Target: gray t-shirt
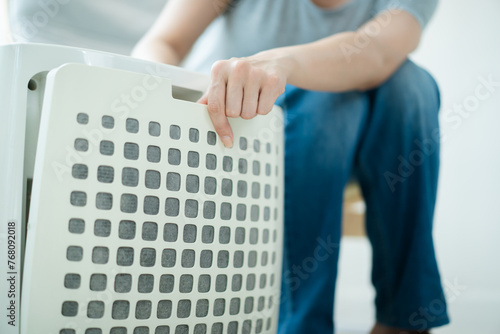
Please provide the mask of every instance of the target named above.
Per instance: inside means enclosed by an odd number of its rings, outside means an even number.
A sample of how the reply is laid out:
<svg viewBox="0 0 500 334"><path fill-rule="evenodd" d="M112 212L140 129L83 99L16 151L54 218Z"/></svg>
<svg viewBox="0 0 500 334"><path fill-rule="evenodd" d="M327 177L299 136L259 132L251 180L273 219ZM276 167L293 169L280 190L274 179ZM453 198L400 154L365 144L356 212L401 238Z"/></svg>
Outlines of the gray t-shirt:
<svg viewBox="0 0 500 334"><path fill-rule="evenodd" d="M215 61L228 58L249 56L258 52L273 48L308 43L321 39L336 33L355 30L378 14L384 11L397 8L408 12L414 16L424 29L436 8L437 0L352 0L338 8L331 10L318 8L311 0L237 0L226 13L217 18L200 37L183 63L184 68L209 73L212 65ZM381 26L390 19L390 13L380 22Z"/></svg>

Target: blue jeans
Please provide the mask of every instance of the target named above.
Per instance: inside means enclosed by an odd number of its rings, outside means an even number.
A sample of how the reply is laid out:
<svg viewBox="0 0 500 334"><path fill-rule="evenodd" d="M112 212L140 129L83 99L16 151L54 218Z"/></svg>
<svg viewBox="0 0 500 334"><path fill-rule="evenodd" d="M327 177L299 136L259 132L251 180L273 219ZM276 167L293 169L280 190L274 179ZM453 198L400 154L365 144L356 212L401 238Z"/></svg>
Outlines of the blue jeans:
<svg viewBox="0 0 500 334"><path fill-rule="evenodd" d="M376 318L380 324L404 329L423 330L449 323L433 245L432 226L436 195L439 164L439 136L438 113L440 104L438 87L429 73L408 60L387 81L377 88L366 92L333 93L308 91L289 86L277 102L284 110L286 119L285 166L285 242L279 334L329 334L334 332L333 311L341 228L341 213L344 187L353 174L360 184L367 207L366 218L366 230L373 249L372 282L376 291Z"/></svg>

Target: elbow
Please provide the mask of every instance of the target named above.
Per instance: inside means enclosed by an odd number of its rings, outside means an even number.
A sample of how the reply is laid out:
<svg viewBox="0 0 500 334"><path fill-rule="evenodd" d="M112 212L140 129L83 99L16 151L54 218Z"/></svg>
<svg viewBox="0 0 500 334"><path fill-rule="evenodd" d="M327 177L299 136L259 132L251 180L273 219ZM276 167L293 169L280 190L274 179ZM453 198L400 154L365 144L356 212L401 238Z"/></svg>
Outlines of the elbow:
<svg viewBox="0 0 500 334"><path fill-rule="evenodd" d="M367 72L369 73L360 85L359 90L365 91L377 88L390 78L394 73L404 62L407 58L407 56L377 52L373 51L370 56L370 61L367 62Z"/></svg>

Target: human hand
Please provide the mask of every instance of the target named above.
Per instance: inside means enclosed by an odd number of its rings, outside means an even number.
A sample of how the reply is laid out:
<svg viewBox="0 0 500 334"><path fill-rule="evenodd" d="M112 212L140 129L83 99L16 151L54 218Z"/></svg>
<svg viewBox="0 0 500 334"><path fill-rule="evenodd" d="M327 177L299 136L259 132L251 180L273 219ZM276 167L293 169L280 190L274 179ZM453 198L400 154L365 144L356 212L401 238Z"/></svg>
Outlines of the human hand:
<svg viewBox="0 0 500 334"><path fill-rule="evenodd" d="M259 115L266 115L271 111L276 100L284 91L291 68L288 64L288 57L271 50L250 57L242 58L232 58L228 60L217 61L212 67L210 87L203 97L199 99L198 103L207 104L209 114L216 131L220 137L223 144L227 147L232 147L234 136L227 117L236 118L251 119Z"/></svg>

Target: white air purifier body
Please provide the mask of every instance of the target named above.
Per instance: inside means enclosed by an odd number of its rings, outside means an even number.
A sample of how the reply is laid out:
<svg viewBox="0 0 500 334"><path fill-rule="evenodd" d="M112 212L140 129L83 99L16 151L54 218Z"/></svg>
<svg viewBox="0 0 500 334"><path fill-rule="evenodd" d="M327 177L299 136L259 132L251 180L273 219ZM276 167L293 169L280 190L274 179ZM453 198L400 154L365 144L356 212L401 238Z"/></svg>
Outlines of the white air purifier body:
<svg viewBox="0 0 500 334"><path fill-rule="evenodd" d="M195 103L210 82L207 76L173 67L95 51L50 45L14 44L0 47L0 219L1 307L5 313L0 328L1 334L128 334L277 333L283 234L283 123L281 110L275 106L271 114L250 120L230 119L236 140L233 148L225 148L215 133L204 105Z"/></svg>

